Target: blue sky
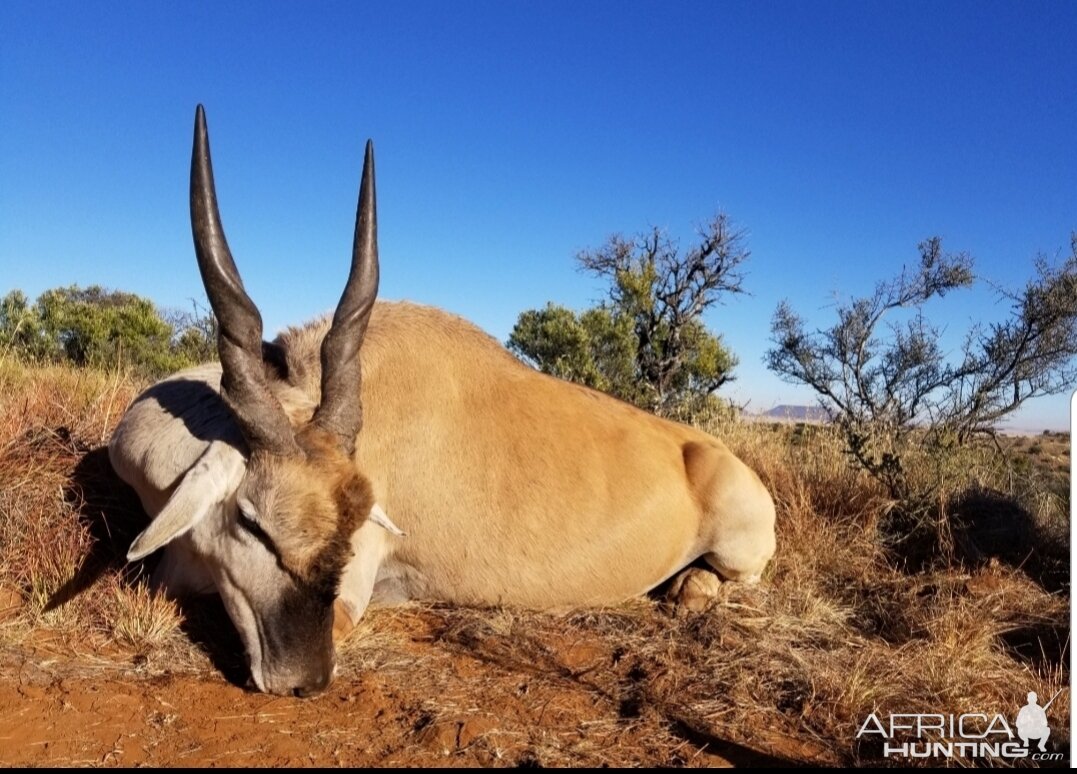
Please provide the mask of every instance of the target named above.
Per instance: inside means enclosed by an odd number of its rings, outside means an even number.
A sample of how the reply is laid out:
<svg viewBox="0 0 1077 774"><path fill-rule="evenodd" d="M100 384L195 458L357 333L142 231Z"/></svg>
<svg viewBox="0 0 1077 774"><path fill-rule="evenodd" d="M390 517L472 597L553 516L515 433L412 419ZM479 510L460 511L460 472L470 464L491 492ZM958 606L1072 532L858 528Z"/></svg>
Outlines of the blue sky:
<svg viewBox="0 0 1077 774"><path fill-rule="evenodd" d="M167 3L7 2L0 10L0 293L17 286L32 296L55 285L97 283L145 294L163 305L184 307L203 296L193 256L187 210L187 180L194 105L207 105L222 216L245 283L262 309L268 332L332 308L346 275L363 143L370 136L376 143L383 296L430 303L464 315L504 341L519 311L554 301L580 308L601 297L600 286L576 271L572 256L611 235L662 226L688 243L695 227L721 208L747 230L752 254L746 287L752 294L710 311L706 319L742 360L731 395L758 411L779 403L811 403L811 393L781 382L762 367L771 315L783 297L818 327L831 323L834 298L869 292L874 283L916 260L918 241L939 233L948 249L971 252L981 276L1005 287L1022 285L1037 253L1060 254L1077 224L1077 73L1073 57L1077 4L1070 2L747 2ZM1000 319L1008 310L985 285L927 307L954 343L973 321ZM1029 428L1067 425L1068 396L1031 403L1016 422Z"/></svg>

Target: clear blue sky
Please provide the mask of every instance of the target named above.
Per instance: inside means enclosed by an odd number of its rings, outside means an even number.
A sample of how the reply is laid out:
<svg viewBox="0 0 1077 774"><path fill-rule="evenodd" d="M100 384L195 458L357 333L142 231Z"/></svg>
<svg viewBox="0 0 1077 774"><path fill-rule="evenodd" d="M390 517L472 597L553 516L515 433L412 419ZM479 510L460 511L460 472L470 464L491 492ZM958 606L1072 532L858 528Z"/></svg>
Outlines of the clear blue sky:
<svg viewBox="0 0 1077 774"><path fill-rule="evenodd" d="M948 248L973 253L980 275L1006 287L1021 285L1038 253L1060 254L1077 222L1077 2L599 2L275 3L53 2L5 0L0 15L0 293L17 286L32 296L53 285L96 283L145 294L163 305L183 307L203 296L193 256L187 210L187 180L194 105L206 104L224 223L248 289L261 307L269 331L332 308L346 275L363 141L376 140L383 295L434 304L468 317L504 341L519 311L553 300L579 308L600 297L601 288L574 268L573 255L611 235L659 225L684 238L720 207L750 232L749 292L706 317L742 360L733 395L756 411L780 403L810 403L811 395L768 374L761 362L775 305L785 297L816 326L830 324L833 298L862 292L915 258L918 241L938 233ZM951 296L928 309L954 339L973 321L999 319L1007 310L987 287ZM1017 421L1027 427L1066 426L1068 397L1033 403Z"/></svg>

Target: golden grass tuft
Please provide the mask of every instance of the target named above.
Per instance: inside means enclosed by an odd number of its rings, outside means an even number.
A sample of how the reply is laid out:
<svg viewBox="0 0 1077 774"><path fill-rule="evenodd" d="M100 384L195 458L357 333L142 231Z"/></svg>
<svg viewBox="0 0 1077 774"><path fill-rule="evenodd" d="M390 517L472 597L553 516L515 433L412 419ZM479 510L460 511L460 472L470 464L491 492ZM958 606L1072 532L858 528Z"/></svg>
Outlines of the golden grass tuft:
<svg viewBox="0 0 1077 774"><path fill-rule="evenodd" d="M167 641L176 633L182 620L182 616L176 604L162 595L153 593L146 582L138 582L131 585L116 583L110 585L110 594L107 605L101 616L111 624L105 633L121 644L141 650L160 645Z"/></svg>

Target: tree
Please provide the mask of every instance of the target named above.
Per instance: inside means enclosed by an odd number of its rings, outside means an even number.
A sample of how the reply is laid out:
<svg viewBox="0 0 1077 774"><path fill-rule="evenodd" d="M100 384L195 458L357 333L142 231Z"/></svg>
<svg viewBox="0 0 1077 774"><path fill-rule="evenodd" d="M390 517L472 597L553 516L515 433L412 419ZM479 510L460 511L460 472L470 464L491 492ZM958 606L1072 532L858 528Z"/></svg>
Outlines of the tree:
<svg viewBox="0 0 1077 774"><path fill-rule="evenodd" d="M952 430L961 442L979 433L989 432L996 423L1016 410L1028 399L1072 390L1077 383L1077 237L1077 231L1071 237L1071 254L1061 265L1055 266L1041 256L1035 263L1036 276L1028 281L1021 291L1014 293L1000 290L1000 295L1011 302L1011 316L1003 322L974 328L965 339L962 362L955 371L936 420Z"/></svg>
<svg viewBox="0 0 1077 774"><path fill-rule="evenodd" d="M13 290L0 300L0 356L12 352L36 359L40 358L48 349L48 345L44 338L36 307L31 307L25 294L19 290Z"/></svg>
<svg viewBox="0 0 1077 774"><path fill-rule="evenodd" d="M192 301L192 312L181 312L177 310L169 310L163 313L163 317L173 329L173 348L181 358L192 363L201 363L217 359L217 345L218 327L216 318L212 311L196 301Z"/></svg>
<svg viewBox="0 0 1077 774"><path fill-rule="evenodd" d="M521 314L509 338L507 347L543 372L605 392L637 405L646 399L637 378L635 340L632 334L630 318L616 314L608 306L599 306L578 314L562 306L550 303L542 310L528 310Z"/></svg>
<svg viewBox="0 0 1077 774"><path fill-rule="evenodd" d="M1032 397L1058 393L1074 383L1077 352L1077 234L1072 241L1073 256L1055 269L1042 259L1037 265L1037 274L1019 294L1005 294L1012 302L1011 315L1003 323L974 327L965 338L959 362L949 362L939 343L941 332L924 317L923 306L932 299L973 284L972 259L966 254L946 254L938 237L921 242L918 269L877 285L872 295L838 305L836 325L809 334L803 321L784 300L773 317L771 332L775 346L766 353L767 366L785 380L811 387L844 435L848 450L862 467L884 484L894 498L907 499L912 494L901 458L915 432L928 443L966 442L975 434L992 432L994 425ZM903 324L892 323L886 332L880 331L884 317L903 308L913 313Z"/></svg>
<svg viewBox="0 0 1077 774"><path fill-rule="evenodd" d="M0 302L0 346L21 359L36 362L68 362L74 365L104 368L130 367L148 376L160 376L215 356L212 317L199 313L197 306L193 315L161 313L150 300L129 293L106 290L98 286L84 288L70 286L44 291L31 307L22 291L11 291Z"/></svg>
<svg viewBox="0 0 1077 774"><path fill-rule="evenodd" d="M46 338L59 349L53 353L53 359L64 359L78 366L110 367L125 362L144 364L154 373L168 371L172 328L161 318L152 302L132 294L105 290L98 286L83 288L72 286L44 291L36 304Z"/></svg>
<svg viewBox="0 0 1077 774"><path fill-rule="evenodd" d="M698 242L685 252L660 229L654 228L632 239L614 235L599 250L579 252L576 259L583 270L609 282L606 301L579 314L552 303L542 310L528 310L520 315L508 341L509 349L544 372L585 384L657 413L682 415L707 402L709 395L732 379L736 359L723 343L702 324L701 314L728 294L743 293L742 263L749 257L742 232L734 229L726 215L720 214L698 231Z"/></svg>

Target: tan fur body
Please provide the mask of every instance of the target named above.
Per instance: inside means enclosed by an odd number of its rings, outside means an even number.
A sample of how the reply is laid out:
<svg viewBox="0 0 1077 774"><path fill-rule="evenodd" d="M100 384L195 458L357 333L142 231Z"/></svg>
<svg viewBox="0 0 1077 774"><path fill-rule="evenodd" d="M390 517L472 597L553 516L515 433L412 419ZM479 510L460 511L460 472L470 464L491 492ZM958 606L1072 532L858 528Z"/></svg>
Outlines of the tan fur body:
<svg viewBox="0 0 1077 774"><path fill-rule="evenodd" d="M757 578L774 550L772 500L756 476L716 438L692 428L655 417L605 395L534 371L469 322L439 310L407 303L377 303L362 352L364 424L356 452L356 465L372 484L375 498L409 536L388 541L373 599L423 598L465 603L514 604L540 608L615 603L648 590L701 556L728 579ZM319 401L319 347L329 323L325 320L288 330L277 339L287 354L289 383L270 383L295 425L305 421ZM169 472L158 481L131 482L140 490L164 487L186 466L175 432L135 419L131 428L148 427L146 438L128 438L122 447L131 451L149 444L131 465L117 465L138 477L152 474L153 466ZM202 447L189 442L191 463ZM152 457L171 458L164 467Z"/></svg>
<svg viewBox="0 0 1077 774"><path fill-rule="evenodd" d="M463 320L433 309L403 304L376 306L364 351L364 405L367 409L359 450L360 465L375 485L375 496L410 537L400 542L395 559L420 568L435 597L464 602L504 602L538 607L617 602L650 589L708 550L714 542L716 500L704 479L710 472L729 467L770 504L762 485L716 439L685 426L664 421L599 393L533 371ZM693 481L685 467L685 449L691 443L706 451Z"/></svg>

